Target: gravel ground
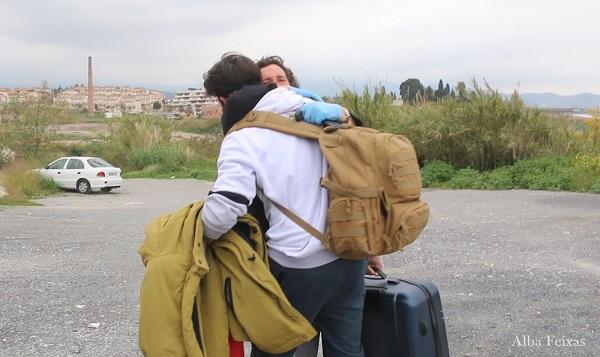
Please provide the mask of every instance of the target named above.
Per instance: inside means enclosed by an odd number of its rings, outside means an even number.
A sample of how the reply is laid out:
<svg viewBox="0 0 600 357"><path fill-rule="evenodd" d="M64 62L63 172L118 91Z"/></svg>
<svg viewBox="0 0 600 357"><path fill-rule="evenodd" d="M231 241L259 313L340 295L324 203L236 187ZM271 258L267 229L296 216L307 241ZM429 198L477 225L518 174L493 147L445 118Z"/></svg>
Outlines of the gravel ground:
<svg viewBox="0 0 600 357"><path fill-rule="evenodd" d="M442 295L451 356L598 356L600 349L599 331L600 327L600 195L530 191L459 191L429 190L424 195L432 210L431 220L423 235L404 251L386 257L386 271L393 276L431 280L437 284ZM107 194L96 193L85 195L69 192L41 200L42 207L0 207L0 356L137 356L138 289L143 273L143 266L136 250L142 240L145 224L152 218L203 197L210 187L210 183L193 180L137 180L126 180L124 187Z"/></svg>

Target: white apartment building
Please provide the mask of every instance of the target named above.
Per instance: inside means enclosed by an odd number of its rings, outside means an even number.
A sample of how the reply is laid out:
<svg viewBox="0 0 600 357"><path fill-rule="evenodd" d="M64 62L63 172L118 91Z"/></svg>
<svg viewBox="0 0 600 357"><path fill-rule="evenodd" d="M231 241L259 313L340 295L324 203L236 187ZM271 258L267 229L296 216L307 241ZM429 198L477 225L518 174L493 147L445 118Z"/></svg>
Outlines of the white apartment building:
<svg viewBox="0 0 600 357"><path fill-rule="evenodd" d="M221 106L216 98L207 95L205 90L196 88L189 88L186 90L176 92L174 98L173 98L167 102L167 110L173 112L179 113L186 116L201 116L218 117L221 113Z"/></svg>

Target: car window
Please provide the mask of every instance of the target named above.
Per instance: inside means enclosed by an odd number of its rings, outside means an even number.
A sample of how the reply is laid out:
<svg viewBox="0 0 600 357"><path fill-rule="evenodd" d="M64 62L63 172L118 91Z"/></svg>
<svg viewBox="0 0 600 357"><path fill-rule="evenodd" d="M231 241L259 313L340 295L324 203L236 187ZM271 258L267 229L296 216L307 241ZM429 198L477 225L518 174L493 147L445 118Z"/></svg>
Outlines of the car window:
<svg viewBox="0 0 600 357"><path fill-rule="evenodd" d="M106 161L100 158L91 158L87 160L87 161L89 165L95 168L100 167L113 167L113 165L112 165Z"/></svg>
<svg viewBox="0 0 600 357"><path fill-rule="evenodd" d="M61 159L54 162L48 166L48 169L63 169L67 160L68 159Z"/></svg>
<svg viewBox="0 0 600 357"><path fill-rule="evenodd" d="M66 169L83 169L84 167L83 163L81 160L77 159L70 159L67 165Z"/></svg>

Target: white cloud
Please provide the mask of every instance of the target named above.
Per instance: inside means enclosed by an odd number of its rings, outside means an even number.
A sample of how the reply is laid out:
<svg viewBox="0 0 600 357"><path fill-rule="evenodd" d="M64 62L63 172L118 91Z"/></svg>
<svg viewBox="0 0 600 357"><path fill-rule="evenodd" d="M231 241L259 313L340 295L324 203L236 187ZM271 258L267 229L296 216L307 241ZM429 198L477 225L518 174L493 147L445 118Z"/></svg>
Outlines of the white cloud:
<svg viewBox="0 0 600 357"><path fill-rule="evenodd" d="M255 2L233 1L66 1L46 2L9 0L0 3L0 86L31 85L46 79L53 85L85 82L87 55L94 56L96 82L108 84L139 84L171 87L201 84L201 75L227 50L238 50L255 59L271 53L281 55L296 72L304 86L329 94L339 89L332 79L341 79L347 84L360 86L366 81L387 82L392 89L409 76L419 78L425 84L436 85L439 78L451 83L472 78L485 79L500 90L510 90L519 85L522 91L553 91L564 94L586 91L600 93L600 48L595 44L600 25L596 20L600 5L590 0L557 1L553 0L506 1L470 0L451 2L438 0L366 1L295 2L265 1Z"/></svg>

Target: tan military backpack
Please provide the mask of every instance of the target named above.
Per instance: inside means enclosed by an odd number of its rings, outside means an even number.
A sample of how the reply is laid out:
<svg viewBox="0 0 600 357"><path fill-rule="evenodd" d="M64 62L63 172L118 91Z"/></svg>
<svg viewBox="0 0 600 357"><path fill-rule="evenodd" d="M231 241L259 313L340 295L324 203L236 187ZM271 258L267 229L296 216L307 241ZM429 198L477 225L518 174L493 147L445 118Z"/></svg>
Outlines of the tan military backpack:
<svg viewBox="0 0 600 357"><path fill-rule="evenodd" d="M252 111L230 129L229 133L243 128L254 127L266 128L301 137L317 140L329 166L328 175L321 179L321 185L328 189L329 201L326 230L323 234L285 207L276 202L272 202L289 218L312 235L321 240L326 247L340 257L347 259L358 259L392 253L413 242L423 230L429 218L429 206L420 199L422 185L420 171L415 151L409 140L401 135L391 134L364 127L322 127L302 122L296 122L280 115L267 112Z"/></svg>

